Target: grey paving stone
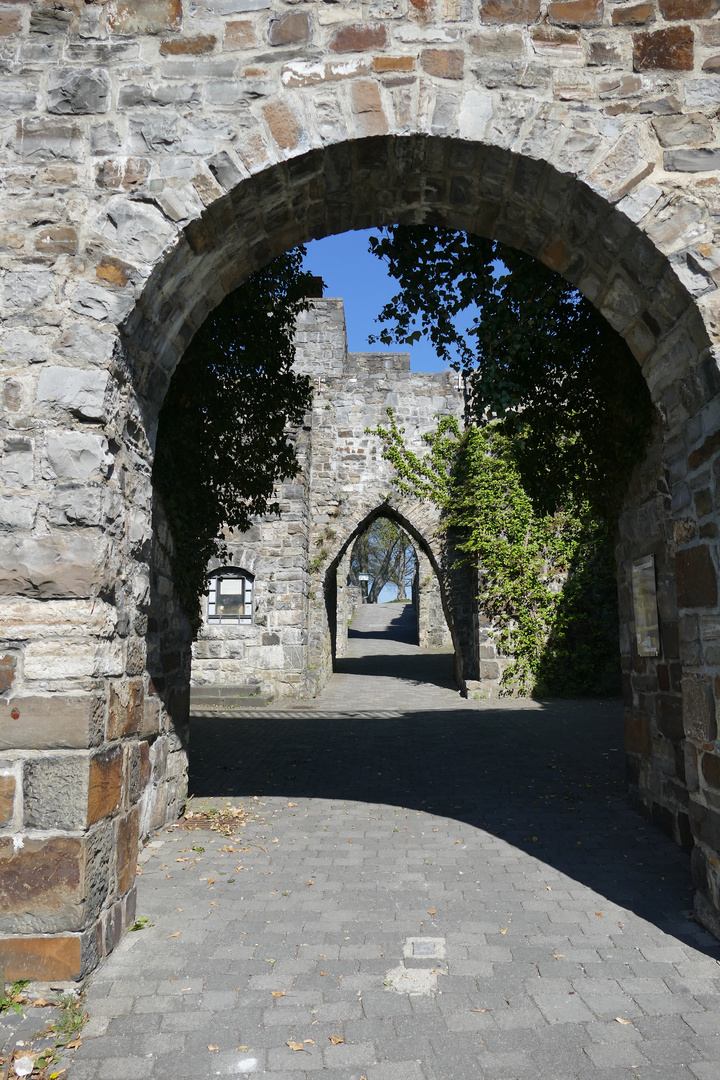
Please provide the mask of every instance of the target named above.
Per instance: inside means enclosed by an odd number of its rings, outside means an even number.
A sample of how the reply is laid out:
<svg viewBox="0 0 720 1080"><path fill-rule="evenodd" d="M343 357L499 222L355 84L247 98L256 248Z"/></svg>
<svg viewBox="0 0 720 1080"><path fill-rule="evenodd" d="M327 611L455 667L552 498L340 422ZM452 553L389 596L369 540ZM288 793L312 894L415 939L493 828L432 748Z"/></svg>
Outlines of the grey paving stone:
<svg viewBox="0 0 720 1080"><path fill-rule="evenodd" d="M225 840L211 831L167 830L161 847L144 852L137 909L156 925L123 943L91 980L86 1001L97 1036L88 1035L76 1055L69 1080L115 1080L116 1061L123 1062L122 1080L208 1080L216 1075L238 1075L240 1061L256 1061L251 1075L300 1080L322 1073L333 1080L588 1080L683 1080L720 1080L717 1067L720 1014L720 948L686 921L688 858L625 805L622 762L606 748L619 745L621 715L613 703L467 703L446 689L398 680L393 709L350 715L338 675L324 708L254 711L246 716L192 721L191 785L207 802L261 798L236 845L249 851L221 852ZM401 963L406 937L441 936L448 942L435 997L398 994L384 987L386 972ZM244 763L233 774L221 768L230 753ZM306 1040L307 1051L292 1051L285 1043ZM304 762L288 782L291 761ZM406 662L399 652L387 664Z"/></svg>

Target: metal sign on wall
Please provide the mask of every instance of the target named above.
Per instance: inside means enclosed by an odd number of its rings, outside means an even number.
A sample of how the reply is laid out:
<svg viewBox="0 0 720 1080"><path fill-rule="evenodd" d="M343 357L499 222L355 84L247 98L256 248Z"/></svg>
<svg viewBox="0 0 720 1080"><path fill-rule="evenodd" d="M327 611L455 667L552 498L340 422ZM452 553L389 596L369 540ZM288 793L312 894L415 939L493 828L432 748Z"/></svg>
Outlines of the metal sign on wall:
<svg viewBox="0 0 720 1080"><path fill-rule="evenodd" d="M637 651L640 656L652 657L660 655L660 639L658 618L654 556L649 555L632 564L632 587Z"/></svg>

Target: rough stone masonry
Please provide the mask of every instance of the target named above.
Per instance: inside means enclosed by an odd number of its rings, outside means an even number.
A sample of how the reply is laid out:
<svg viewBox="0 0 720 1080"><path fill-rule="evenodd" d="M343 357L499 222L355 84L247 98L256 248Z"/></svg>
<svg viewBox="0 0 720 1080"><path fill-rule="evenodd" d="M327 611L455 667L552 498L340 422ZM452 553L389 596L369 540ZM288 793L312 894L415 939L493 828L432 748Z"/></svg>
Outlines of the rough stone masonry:
<svg viewBox="0 0 720 1080"><path fill-rule="evenodd" d="M633 476L617 533L630 780L639 805L693 854L698 918L720 933L720 761L716 714L720 682L720 616L717 597L720 412L718 362L720 24L717 0L373 0L344 3L271 0L0 0L1 372L4 407L0 469L0 957L7 977L79 978L111 950L132 917L138 835L178 813L183 799L190 657L190 633L176 602L167 563L169 539L150 479L158 410L178 359L209 311L254 269L298 242L351 228L429 220L499 238L537 257L577 285L627 341L642 367L657 409L653 443ZM661 655L641 658L634 646L630 564L651 553L656 559Z"/></svg>
<svg viewBox="0 0 720 1080"><path fill-rule="evenodd" d="M192 652L192 704L229 704L250 693L266 699L314 696L328 681L334 657L345 653L348 625L360 600L360 592L347 585L354 540L380 515L399 523L415 547L418 569L415 592L420 646L455 647L458 655L458 681L464 686L478 681L480 648L495 655L484 626L466 598L475 594L470 576L449 568L447 545L442 542L437 515L432 508L399 497L393 489L393 469L382 456L380 439L367 431L388 421L387 408L392 408L404 429L407 446L420 455L428 450L421 437L435 428L439 415L463 419L464 395L455 372L410 373L410 354L348 354L344 307L341 299L313 299L297 322L295 369L311 379L314 400L301 428L293 433L300 467L297 475L280 484L275 492L281 515L257 520L248 532L227 537L228 556L224 563L214 559L211 570L232 568L253 576L252 621L212 625L206 618ZM502 661L498 658L486 692L497 691Z"/></svg>

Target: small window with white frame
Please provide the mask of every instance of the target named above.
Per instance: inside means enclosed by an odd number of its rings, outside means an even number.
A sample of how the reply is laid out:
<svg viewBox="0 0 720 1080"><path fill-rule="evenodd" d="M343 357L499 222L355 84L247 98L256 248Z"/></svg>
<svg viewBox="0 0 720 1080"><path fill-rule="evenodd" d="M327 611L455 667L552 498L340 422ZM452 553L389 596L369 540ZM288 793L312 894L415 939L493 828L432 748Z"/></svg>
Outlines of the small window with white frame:
<svg viewBox="0 0 720 1080"><path fill-rule="evenodd" d="M212 625L234 625L251 623L253 618L253 604L254 582L253 576L243 570L234 568L224 568L214 572L210 577L207 598L207 622Z"/></svg>

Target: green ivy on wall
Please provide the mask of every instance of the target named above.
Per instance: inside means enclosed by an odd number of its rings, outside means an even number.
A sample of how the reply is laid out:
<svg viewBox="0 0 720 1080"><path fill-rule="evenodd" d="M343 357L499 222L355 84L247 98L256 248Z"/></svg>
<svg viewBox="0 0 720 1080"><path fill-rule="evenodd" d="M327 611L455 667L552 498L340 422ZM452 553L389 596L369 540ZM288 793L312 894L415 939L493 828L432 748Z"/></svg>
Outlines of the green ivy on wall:
<svg viewBox="0 0 720 1080"><path fill-rule="evenodd" d="M444 528L453 534L455 548L479 570L479 607L492 620L492 633L499 652L512 659L501 680L506 694L570 696L614 692L619 678L617 596L612 538L607 524L591 512L589 504L570 501L553 513L537 511L523 484L516 458L515 440L504 432L501 422L469 427L463 432L454 418L442 418L436 430L424 437L429 451L421 456L408 449L390 408L388 425L372 429L383 441L383 455L394 466L397 486L404 494L433 501L442 511Z"/></svg>

